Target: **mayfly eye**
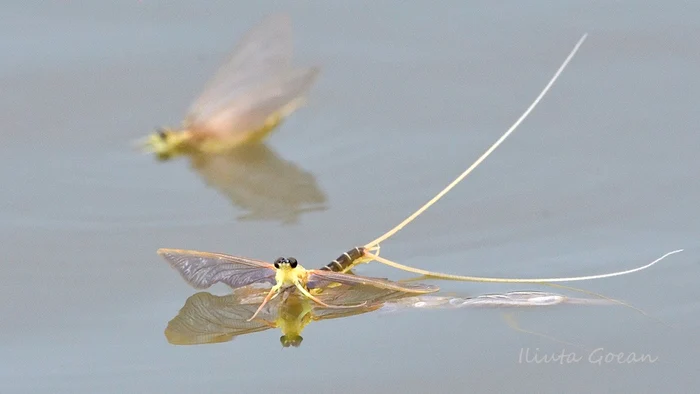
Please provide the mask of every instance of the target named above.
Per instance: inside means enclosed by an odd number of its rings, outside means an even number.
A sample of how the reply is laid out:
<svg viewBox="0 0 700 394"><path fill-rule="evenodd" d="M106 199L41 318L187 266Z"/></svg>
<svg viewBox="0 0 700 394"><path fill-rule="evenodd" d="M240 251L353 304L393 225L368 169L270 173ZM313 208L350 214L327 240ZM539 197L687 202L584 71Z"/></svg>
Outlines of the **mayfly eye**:
<svg viewBox="0 0 700 394"><path fill-rule="evenodd" d="M158 132L159 136L162 140L166 140L167 139L167 135L166 132L161 130L161 131Z"/></svg>
<svg viewBox="0 0 700 394"><path fill-rule="evenodd" d="M284 258L279 257L281 258L276 259L273 265L274 265L274 267L278 269L280 268L280 264L284 262Z"/></svg>
<svg viewBox="0 0 700 394"><path fill-rule="evenodd" d="M283 347L289 347L291 343L288 340L286 336L287 335L284 335L280 337L280 341Z"/></svg>
<svg viewBox="0 0 700 394"><path fill-rule="evenodd" d="M296 268L296 267L298 263L296 259L292 257L291 256L288 260L291 268Z"/></svg>

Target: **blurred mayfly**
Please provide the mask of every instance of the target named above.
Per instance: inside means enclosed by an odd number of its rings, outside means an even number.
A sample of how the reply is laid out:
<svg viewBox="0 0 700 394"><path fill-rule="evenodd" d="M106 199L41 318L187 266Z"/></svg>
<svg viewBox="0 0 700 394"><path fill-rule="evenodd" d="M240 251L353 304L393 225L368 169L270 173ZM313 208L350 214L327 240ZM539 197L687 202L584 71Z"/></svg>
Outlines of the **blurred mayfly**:
<svg viewBox="0 0 700 394"><path fill-rule="evenodd" d="M199 289L204 289L220 282L226 284L234 289L257 284L273 284L266 296L249 320L253 320L266 304L272 299L289 288L295 288L302 294L325 308L355 308L368 305L366 301L356 304L349 304L340 298L336 304L328 304L311 293L316 289L318 293L329 287L340 285L354 286L359 291L370 293L379 290L411 294L425 294L439 291L438 287L424 284L405 284L393 282L385 279L365 277L332 271L328 269L308 270L302 267L294 257L276 259L273 264L258 260L224 254L172 249L159 249L158 253L192 286Z"/></svg>
<svg viewBox="0 0 700 394"><path fill-rule="evenodd" d="M431 295L416 295L384 289L369 291L354 286L340 285L325 290L318 297L327 303L350 303L367 302L365 306L344 310L330 309L314 304L294 291L284 291L281 296L269 302L253 322L247 318L254 312L265 295L265 290L252 287L238 288L231 295L218 296L205 292L197 293L189 297L177 315L168 323L165 333L168 342L175 345L192 345L228 342L239 336L279 327L282 334L280 341L283 347L298 347L303 340L301 333L310 322L354 316L375 311L391 312L407 309L445 309L511 307L542 307L569 304L602 305L611 303L598 299L574 298L555 293L531 291L512 292L501 294L490 294L473 297L462 297Z"/></svg>
<svg viewBox="0 0 700 394"><path fill-rule="evenodd" d="M317 77L319 69L314 67L296 68L292 66L292 35L290 18L283 15L271 15L249 32L236 47L230 57L209 81L201 94L191 105L181 129L162 128L152 135L143 143L147 151L154 152L159 159L168 159L176 155L195 152L212 153L224 151L243 143L262 140L288 116L303 104L307 92Z"/></svg>

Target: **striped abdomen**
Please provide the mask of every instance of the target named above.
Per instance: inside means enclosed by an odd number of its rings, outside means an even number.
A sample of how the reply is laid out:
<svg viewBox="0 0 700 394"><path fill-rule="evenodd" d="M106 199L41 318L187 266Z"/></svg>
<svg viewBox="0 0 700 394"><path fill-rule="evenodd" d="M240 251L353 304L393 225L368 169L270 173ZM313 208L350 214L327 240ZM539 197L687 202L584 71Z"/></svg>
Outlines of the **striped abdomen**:
<svg viewBox="0 0 700 394"><path fill-rule="evenodd" d="M325 266L320 269L335 272L343 272L352 267L353 263L360 258L364 256L365 251L365 247L356 247L343 254Z"/></svg>

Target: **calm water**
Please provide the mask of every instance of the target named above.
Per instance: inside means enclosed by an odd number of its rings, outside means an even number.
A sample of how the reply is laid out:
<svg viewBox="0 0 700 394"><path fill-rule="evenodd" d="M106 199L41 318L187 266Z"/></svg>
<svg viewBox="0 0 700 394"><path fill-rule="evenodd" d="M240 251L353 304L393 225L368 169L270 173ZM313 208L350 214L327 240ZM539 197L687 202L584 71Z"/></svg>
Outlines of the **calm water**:
<svg viewBox="0 0 700 394"><path fill-rule="evenodd" d="M124 1L114 4L59 0L5 4L0 26L0 106L2 113L0 228L5 254L0 284L2 320L0 327L0 393L110 393L269 392L273 391L393 393L397 392L690 392L698 389L697 365L700 291L695 281L700 273L698 92L700 88L700 6L688 0L646 6L637 1L501 2L379 3L263 2L242 6L231 3ZM365 243L384 232L433 195L487 148L528 106L584 31L590 37L553 90L512 138L445 199L384 245L383 254L406 264L455 273L497 276L569 276L621 270L643 264L672 249L687 249L646 272L578 285L629 302L668 325L621 306L565 306L515 311L481 309L370 314L309 325L299 349L281 349L277 329L242 337L225 344L185 347L169 345L162 330L194 291L154 253L161 246L226 252L270 260L280 255L294 255L308 267L320 266L352 246ZM297 62L324 67L308 103L253 153L206 163L191 163L185 158L163 165L132 150L130 143L160 125L178 125L190 101L241 35L264 16L273 11L287 11L294 21ZM516 331L503 318L509 311L522 328L604 352L650 354L659 361L634 364L590 363L586 351L547 338ZM440 282L445 290L463 294L478 294L538 287ZM526 363L519 355L529 348L530 354L577 353L584 360L568 365ZM362 274L404 279L404 273L373 265L360 268Z"/></svg>

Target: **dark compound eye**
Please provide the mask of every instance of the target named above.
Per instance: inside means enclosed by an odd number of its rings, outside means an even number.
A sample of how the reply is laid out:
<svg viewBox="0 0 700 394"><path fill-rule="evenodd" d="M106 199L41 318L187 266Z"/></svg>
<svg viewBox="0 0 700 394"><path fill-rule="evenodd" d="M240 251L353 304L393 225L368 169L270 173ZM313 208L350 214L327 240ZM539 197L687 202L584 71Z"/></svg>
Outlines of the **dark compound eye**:
<svg viewBox="0 0 700 394"><path fill-rule="evenodd" d="M292 257L291 256L288 260L291 268L296 268L298 263L296 259Z"/></svg>
<svg viewBox="0 0 700 394"><path fill-rule="evenodd" d="M290 342L285 335L284 335L280 337L280 342L284 348L289 347L291 343Z"/></svg>
<svg viewBox="0 0 700 394"><path fill-rule="evenodd" d="M277 259L276 259L274 263L273 264L276 269L279 269L281 264L285 262L285 259L281 257Z"/></svg>
<svg viewBox="0 0 700 394"><path fill-rule="evenodd" d="M292 346L295 347L299 347L301 343L304 339L300 336L289 337L285 335L284 335L280 337L280 341L283 347L288 347Z"/></svg>
<svg viewBox="0 0 700 394"><path fill-rule="evenodd" d="M166 140L167 139L167 135L165 131L161 130L158 133L160 138L163 140Z"/></svg>

